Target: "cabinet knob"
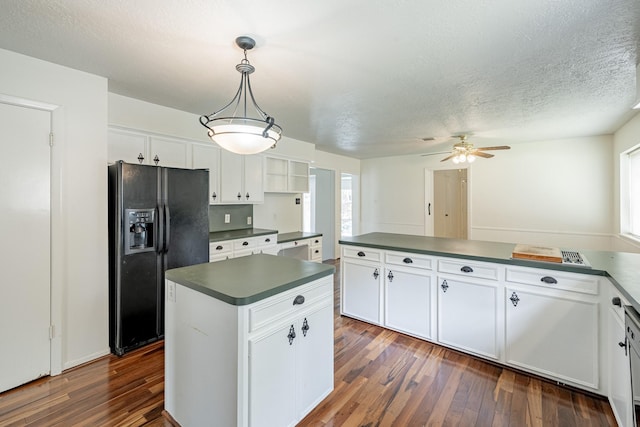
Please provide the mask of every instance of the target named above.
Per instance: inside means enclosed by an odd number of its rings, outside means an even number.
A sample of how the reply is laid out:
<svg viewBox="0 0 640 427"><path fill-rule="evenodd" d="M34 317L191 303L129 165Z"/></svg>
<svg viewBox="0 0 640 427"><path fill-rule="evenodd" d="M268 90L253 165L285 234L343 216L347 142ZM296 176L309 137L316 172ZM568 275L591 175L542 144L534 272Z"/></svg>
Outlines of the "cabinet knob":
<svg viewBox="0 0 640 427"><path fill-rule="evenodd" d="M301 330L303 331L303 335L305 338L309 329L310 329L308 323L307 318L304 318L303 324Z"/></svg>
<svg viewBox="0 0 640 427"><path fill-rule="evenodd" d="M270 238L266 238L265 241L267 243L268 243L272 240Z"/></svg>
<svg viewBox="0 0 640 427"><path fill-rule="evenodd" d="M446 293L447 289L448 291L449 286L447 282L447 280L443 280L442 284L441 285L442 290Z"/></svg>
<svg viewBox="0 0 640 427"><path fill-rule="evenodd" d="M248 241L244 241L242 244L244 246L246 246L250 243Z"/></svg>
<svg viewBox="0 0 640 427"><path fill-rule="evenodd" d="M291 325L289 332L287 336L290 345L292 345L293 341L294 340L296 336L294 327L295 326Z"/></svg>
<svg viewBox="0 0 640 427"><path fill-rule="evenodd" d="M461 269L462 272L467 273L472 273L473 271L473 269L471 267L467 266L463 266Z"/></svg>
<svg viewBox="0 0 640 427"><path fill-rule="evenodd" d="M212 195L212 199L215 201L217 197L217 196L216 192L213 192Z"/></svg>
<svg viewBox="0 0 640 427"><path fill-rule="evenodd" d="M223 246L222 245L218 245L216 248L216 250L222 250L223 248Z"/></svg>
<svg viewBox="0 0 640 427"><path fill-rule="evenodd" d="M622 306L621 299L618 297L614 297L612 300L612 304L615 306L621 307Z"/></svg>
<svg viewBox="0 0 640 427"><path fill-rule="evenodd" d="M550 276L545 276L541 278L541 281L547 284L556 284L558 283L556 279Z"/></svg>
<svg viewBox="0 0 640 427"><path fill-rule="evenodd" d="M510 298L509 298L511 301L514 307L517 306L518 303L520 299L519 298L516 293L517 292L513 292Z"/></svg>
<svg viewBox="0 0 640 427"><path fill-rule="evenodd" d="M360 257L364 257L365 255L366 254L362 251L360 251L356 254Z"/></svg>
<svg viewBox="0 0 640 427"><path fill-rule="evenodd" d="M140 164L142 164L145 158L142 153L139 153L139 156L137 158Z"/></svg>
<svg viewBox="0 0 640 427"><path fill-rule="evenodd" d="M153 159L154 162L156 166L157 166L160 160L158 156L159 155L155 155L155 157Z"/></svg>
<svg viewBox="0 0 640 427"><path fill-rule="evenodd" d="M242 197L240 192L238 192L237 196L238 200L241 200L241 196Z"/></svg>
<svg viewBox="0 0 640 427"><path fill-rule="evenodd" d="M249 200L250 196L250 195L247 191L246 195L246 199Z"/></svg>
<svg viewBox="0 0 640 427"><path fill-rule="evenodd" d="M377 267L374 271L373 275L374 279L376 279L377 280L379 276L379 272Z"/></svg>
<svg viewBox="0 0 640 427"><path fill-rule="evenodd" d="M389 271L389 273L387 277L390 283L391 281L392 283L394 276L392 272L393 271Z"/></svg>
<svg viewBox="0 0 640 427"><path fill-rule="evenodd" d="M413 260L411 258L407 257L403 259L403 263L408 264L412 264L413 262Z"/></svg>
<svg viewBox="0 0 640 427"><path fill-rule="evenodd" d="M305 298L303 295L299 295L294 298L293 305L300 305L304 304L305 300Z"/></svg>

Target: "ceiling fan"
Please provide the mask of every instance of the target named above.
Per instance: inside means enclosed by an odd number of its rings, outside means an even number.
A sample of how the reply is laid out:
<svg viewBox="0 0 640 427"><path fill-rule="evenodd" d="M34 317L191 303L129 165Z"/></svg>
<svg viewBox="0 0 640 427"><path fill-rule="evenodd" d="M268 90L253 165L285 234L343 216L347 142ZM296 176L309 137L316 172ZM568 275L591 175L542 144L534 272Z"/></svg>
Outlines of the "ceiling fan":
<svg viewBox="0 0 640 427"><path fill-rule="evenodd" d="M480 147L476 148L472 143L467 141L467 135L455 136L461 140L454 144L451 152L443 152L423 154L423 156L442 154L448 153L450 155L441 160L441 163L450 159L455 163L474 162L477 157L491 158L495 155L487 153L483 151L498 150L505 150L510 149L510 146L502 146Z"/></svg>

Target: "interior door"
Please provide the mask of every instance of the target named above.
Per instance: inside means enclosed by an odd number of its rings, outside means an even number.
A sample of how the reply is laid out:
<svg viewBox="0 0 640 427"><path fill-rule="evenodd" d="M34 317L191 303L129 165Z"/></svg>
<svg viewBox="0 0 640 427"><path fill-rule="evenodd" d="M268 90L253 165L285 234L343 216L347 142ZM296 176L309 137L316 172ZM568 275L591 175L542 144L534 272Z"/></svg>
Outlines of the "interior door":
<svg viewBox="0 0 640 427"><path fill-rule="evenodd" d="M1 284L2 294L0 301L0 340L2 347L0 354L0 392L20 385L50 373L50 342L49 338L50 312L50 154L49 137L51 126L50 112L0 103L0 157L3 161L3 166L0 170L0 217L0 233L2 240L0 247L0 265L3 276Z"/></svg>
<svg viewBox="0 0 640 427"><path fill-rule="evenodd" d="M467 169L454 169L452 170L442 170L434 172L434 236L441 237L467 239Z"/></svg>

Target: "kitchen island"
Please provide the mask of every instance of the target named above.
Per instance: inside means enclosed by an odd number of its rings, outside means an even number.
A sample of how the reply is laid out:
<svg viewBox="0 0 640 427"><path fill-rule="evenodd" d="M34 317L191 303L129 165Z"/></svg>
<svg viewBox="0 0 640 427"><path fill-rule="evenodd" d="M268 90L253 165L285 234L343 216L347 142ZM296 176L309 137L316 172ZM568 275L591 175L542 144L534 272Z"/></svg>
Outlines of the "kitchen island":
<svg viewBox="0 0 640 427"><path fill-rule="evenodd" d="M257 426L293 425L315 407L333 388L333 266L264 254L259 254L167 271L165 323L165 410L176 421L185 427L194 425Z"/></svg>

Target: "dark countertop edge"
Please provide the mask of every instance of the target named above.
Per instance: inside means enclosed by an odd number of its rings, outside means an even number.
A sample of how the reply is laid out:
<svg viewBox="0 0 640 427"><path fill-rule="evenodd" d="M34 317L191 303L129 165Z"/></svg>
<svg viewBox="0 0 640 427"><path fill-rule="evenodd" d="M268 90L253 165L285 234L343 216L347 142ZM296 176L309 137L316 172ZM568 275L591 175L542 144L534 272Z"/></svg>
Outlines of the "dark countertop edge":
<svg viewBox="0 0 640 427"><path fill-rule="evenodd" d="M394 246L369 242L362 242L340 239L337 243L344 245L363 247L368 247L377 249L413 253L479 261L534 268L569 272L607 277L637 311L640 312L640 300L635 297L626 289L625 284L618 280L610 271L593 266L589 268L546 262L531 261L511 258L488 257L457 252L442 251L412 248ZM597 251L581 251L590 261L589 254L595 254ZM495 242L486 242L474 241L474 244L495 244ZM514 244L501 243L507 245L514 246ZM393 234L391 233L374 233L377 234ZM362 236L355 236L352 238L357 238ZM631 254L636 255L640 256L640 254Z"/></svg>
<svg viewBox="0 0 640 427"><path fill-rule="evenodd" d="M287 233L278 234L278 243L284 243L292 241L305 239L317 237L321 237L323 233L311 232L291 232Z"/></svg>
<svg viewBox="0 0 640 427"><path fill-rule="evenodd" d="M211 232L209 234L209 242L217 242L227 240L232 240L246 238L263 236L264 235L276 234L279 232L276 230L265 229L255 228L246 228L248 229L243 229L223 231Z"/></svg>
<svg viewBox="0 0 640 427"><path fill-rule="evenodd" d="M250 296L237 298L230 296L207 287L202 286L185 278L176 279L172 279L170 272L166 278L174 283L182 285L199 292L207 295L234 306L242 306L254 303L283 292L311 282L318 279L335 274L336 268L332 265L320 264L328 268L318 272L266 290Z"/></svg>

